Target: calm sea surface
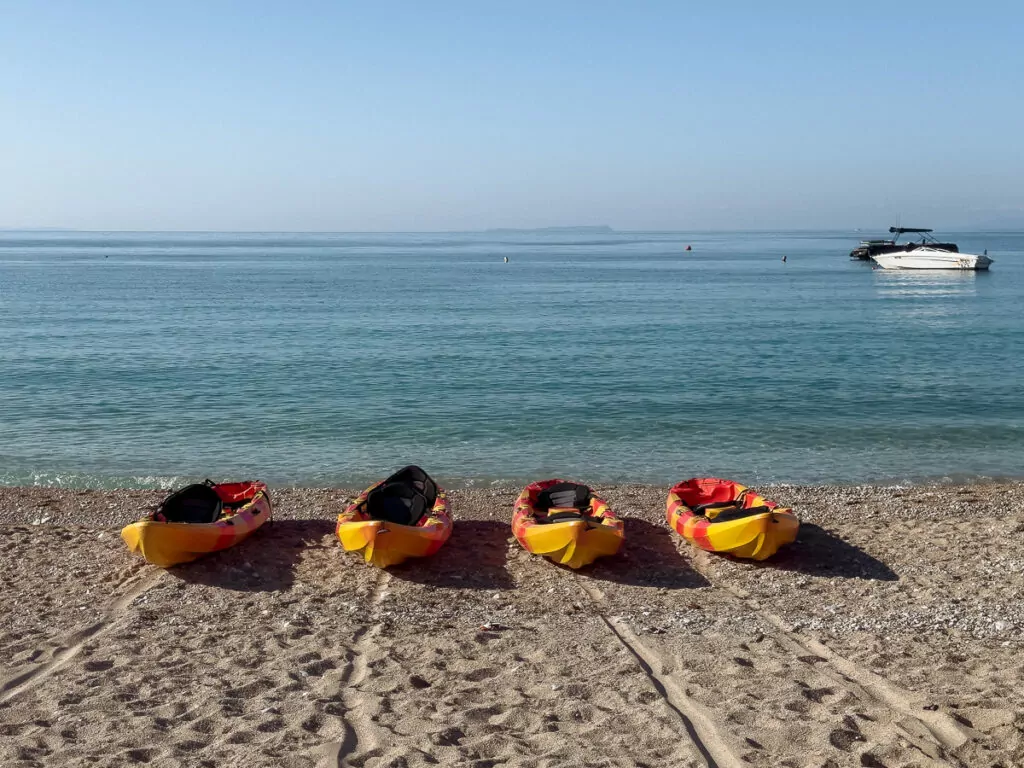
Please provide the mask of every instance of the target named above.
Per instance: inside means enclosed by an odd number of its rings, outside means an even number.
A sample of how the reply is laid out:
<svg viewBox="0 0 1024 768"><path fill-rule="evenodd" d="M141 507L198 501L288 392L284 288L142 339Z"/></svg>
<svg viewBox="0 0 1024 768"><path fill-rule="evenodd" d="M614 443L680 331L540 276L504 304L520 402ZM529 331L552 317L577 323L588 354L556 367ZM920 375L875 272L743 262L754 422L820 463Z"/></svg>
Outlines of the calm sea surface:
<svg viewBox="0 0 1024 768"><path fill-rule="evenodd" d="M55 484L106 487L169 485L186 477L258 477L277 484L361 484L406 463L419 463L440 479L464 485L565 475L583 480L668 482L711 473L748 482L878 482L1024 476L1024 233L941 233L971 253L986 249L996 261L990 273L889 273L846 258L859 239L881 233L377 234L165 234L0 232L0 484Z"/></svg>

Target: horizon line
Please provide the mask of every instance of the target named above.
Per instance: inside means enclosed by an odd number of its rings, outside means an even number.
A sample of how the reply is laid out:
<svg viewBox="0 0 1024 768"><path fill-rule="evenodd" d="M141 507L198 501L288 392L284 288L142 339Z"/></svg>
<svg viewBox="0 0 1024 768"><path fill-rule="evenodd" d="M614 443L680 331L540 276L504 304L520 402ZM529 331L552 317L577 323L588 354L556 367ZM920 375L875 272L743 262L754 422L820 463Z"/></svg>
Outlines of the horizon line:
<svg viewBox="0 0 1024 768"><path fill-rule="evenodd" d="M309 229L305 230L207 229L96 229L53 227L0 227L0 234L17 233L53 233L120 234L237 234L382 235L423 234L472 234L557 233L572 234L571 230L582 230L576 234L639 234L644 233L691 234L733 232L738 233L779 232L806 232L810 233L839 232L857 233L875 231L870 227L836 227L814 228L787 227L773 228L700 228L684 229L664 228L618 229L602 225L584 226L562 226L524 227L495 227L480 229L360 230ZM1024 232L1024 225L1005 227L985 227L970 225L938 229L947 232ZM600 229L605 231L586 233L586 229ZM887 234L888 226L877 230Z"/></svg>

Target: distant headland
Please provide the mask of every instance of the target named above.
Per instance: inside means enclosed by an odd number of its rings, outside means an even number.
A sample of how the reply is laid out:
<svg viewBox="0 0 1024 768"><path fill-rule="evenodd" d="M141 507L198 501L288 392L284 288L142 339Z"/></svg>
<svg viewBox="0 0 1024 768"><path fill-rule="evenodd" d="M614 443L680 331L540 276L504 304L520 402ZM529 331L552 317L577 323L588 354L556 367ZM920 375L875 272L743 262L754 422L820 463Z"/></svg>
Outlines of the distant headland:
<svg viewBox="0 0 1024 768"><path fill-rule="evenodd" d="M535 234L536 233L559 234L608 234L616 232L611 227L604 225L596 226L558 226L535 228L491 228L484 231L487 233L506 234L523 233Z"/></svg>

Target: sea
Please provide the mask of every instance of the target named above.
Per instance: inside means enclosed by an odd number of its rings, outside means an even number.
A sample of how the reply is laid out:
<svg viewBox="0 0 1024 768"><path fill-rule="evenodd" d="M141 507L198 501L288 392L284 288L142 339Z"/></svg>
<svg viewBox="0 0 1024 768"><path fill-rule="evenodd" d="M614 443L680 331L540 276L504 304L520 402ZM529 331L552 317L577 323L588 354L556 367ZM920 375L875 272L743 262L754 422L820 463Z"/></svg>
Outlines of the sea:
<svg viewBox="0 0 1024 768"><path fill-rule="evenodd" d="M362 486L406 464L417 463L446 485L477 487L559 477L593 483L629 482L666 484L696 476L720 476L748 483L906 484L1023 477L1024 469L1024 232L943 232L943 239L996 259L989 273L890 272L847 258L858 241L884 232L617 232L571 231L395 234L0 232L0 485L165 488L193 479L262 479L276 486Z"/></svg>

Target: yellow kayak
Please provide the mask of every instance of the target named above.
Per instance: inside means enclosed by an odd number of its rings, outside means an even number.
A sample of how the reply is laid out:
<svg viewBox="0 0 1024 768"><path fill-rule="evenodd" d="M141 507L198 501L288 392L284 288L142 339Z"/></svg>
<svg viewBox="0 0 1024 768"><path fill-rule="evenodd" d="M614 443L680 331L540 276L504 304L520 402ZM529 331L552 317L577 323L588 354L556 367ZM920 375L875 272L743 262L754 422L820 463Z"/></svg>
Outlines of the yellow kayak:
<svg viewBox="0 0 1024 768"><path fill-rule="evenodd" d="M360 494L338 518L336 533L346 551L362 551L366 562L382 568L398 564L411 557L424 557L436 553L450 536L452 524L444 491L419 467L408 466Z"/></svg>
<svg viewBox="0 0 1024 768"><path fill-rule="evenodd" d="M598 557L616 554L624 539L623 522L616 517L605 501L596 496L588 486L557 479L552 479L529 484L515 503L512 525L513 532L522 546L529 552L545 556L555 562L575 569L591 563Z"/></svg>
<svg viewBox="0 0 1024 768"><path fill-rule="evenodd" d="M202 555L226 549L245 539L271 517L272 503L265 484L261 482L214 484L208 482L187 487L169 496L154 513L122 529L121 534L130 551L139 553L149 562L162 568L195 560Z"/></svg>

